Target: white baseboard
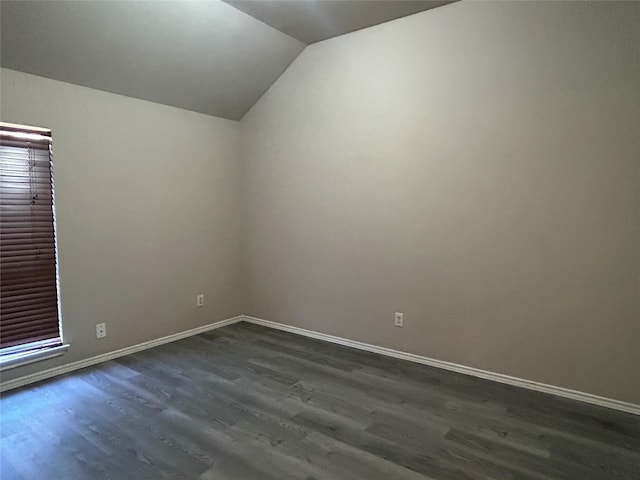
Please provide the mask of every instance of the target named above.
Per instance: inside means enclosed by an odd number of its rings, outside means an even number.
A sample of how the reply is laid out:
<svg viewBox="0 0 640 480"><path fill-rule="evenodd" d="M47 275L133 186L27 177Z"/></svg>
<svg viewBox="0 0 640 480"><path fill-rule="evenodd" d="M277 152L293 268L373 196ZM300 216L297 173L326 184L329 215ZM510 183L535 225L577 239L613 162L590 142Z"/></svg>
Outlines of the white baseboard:
<svg viewBox="0 0 640 480"><path fill-rule="evenodd" d="M0 383L0 392L2 392L73 371L120 357L195 335L226 326L243 320L242 315L174 334L102 354L86 359L74 362Z"/></svg>
<svg viewBox="0 0 640 480"><path fill-rule="evenodd" d="M475 368L400 351L334 336L284 324L247 316L241 316L243 321L296 334L375 353L468 375L558 396L633 414L640 415L640 405L630 403L569 389Z"/></svg>
<svg viewBox="0 0 640 480"><path fill-rule="evenodd" d="M640 405L630 403L569 389L475 368L365 343L253 317L242 315L135 345L89 358L0 383L0 392L16 388L66 373L171 342L243 321L350 347L438 368L554 395L633 414L640 415Z"/></svg>

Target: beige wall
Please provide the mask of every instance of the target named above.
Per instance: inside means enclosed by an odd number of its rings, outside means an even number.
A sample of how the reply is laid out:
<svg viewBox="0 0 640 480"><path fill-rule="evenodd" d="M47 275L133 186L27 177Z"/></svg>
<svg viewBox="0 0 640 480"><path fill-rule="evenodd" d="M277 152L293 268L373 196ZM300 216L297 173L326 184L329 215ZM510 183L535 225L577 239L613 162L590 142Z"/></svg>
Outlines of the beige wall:
<svg viewBox="0 0 640 480"><path fill-rule="evenodd" d="M309 46L243 120L245 274L249 297L245 314L445 360L640 404L640 134L640 3L461 2ZM405 328L393 328L393 311L405 312Z"/></svg>
<svg viewBox="0 0 640 480"><path fill-rule="evenodd" d="M241 313L239 276L237 267L239 250L238 123L2 69L0 115L3 121L52 128L64 337L72 347L64 357L3 372L2 379L6 380L231 317ZM95 339L95 323L106 322L108 335L103 341ZM201 309L194 307L197 293L206 294L206 306Z"/></svg>

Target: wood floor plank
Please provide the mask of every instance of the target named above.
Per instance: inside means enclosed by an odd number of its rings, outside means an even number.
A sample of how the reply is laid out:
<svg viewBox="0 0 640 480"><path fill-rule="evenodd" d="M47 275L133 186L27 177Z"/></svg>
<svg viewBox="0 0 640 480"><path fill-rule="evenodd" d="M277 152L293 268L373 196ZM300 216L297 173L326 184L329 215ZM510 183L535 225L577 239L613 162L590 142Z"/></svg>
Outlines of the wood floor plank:
<svg viewBox="0 0 640 480"><path fill-rule="evenodd" d="M640 417L429 367L250 324L240 323L148 350L3 394L0 400L0 475L3 480L73 479L322 480L640 480Z"/></svg>

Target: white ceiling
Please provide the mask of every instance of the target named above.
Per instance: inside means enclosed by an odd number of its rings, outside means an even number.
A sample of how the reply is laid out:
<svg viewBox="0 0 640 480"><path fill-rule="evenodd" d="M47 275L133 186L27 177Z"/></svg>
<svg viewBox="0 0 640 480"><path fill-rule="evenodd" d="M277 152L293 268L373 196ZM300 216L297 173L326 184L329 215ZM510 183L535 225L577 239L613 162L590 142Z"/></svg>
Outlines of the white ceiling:
<svg viewBox="0 0 640 480"><path fill-rule="evenodd" d="M0 5L0 60L3 67L71 83L234 120L240 119L309 43L438 6L451 1L399 0L346 0L338 1L294 0L222 1L216 0L147 1L117 0L68 1L2 1Z"/></svg>
<svg viewBox="0 0 640 480"><path fill-rule="evenodd" d="M216 1L110 1L51 1L47 2L19 1L1 2L1 63L3 67L146 100L231 119L240 119L306 46L302 43L224 3Z"/></svg>
<svg viewBox="0 0 640 480"><path fill-rule="evenodd" d="M447 4L454 0L289 0L222 0L287 34L307 44L313 43L412 14Z"/></svg>

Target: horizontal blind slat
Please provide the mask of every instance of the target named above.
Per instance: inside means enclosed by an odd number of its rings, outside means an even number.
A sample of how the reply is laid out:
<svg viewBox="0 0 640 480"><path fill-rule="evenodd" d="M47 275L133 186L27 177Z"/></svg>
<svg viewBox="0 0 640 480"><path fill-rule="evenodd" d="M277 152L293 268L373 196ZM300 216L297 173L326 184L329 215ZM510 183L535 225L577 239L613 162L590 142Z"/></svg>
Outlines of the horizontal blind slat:
<svg viewBox="0 0 640 480"><path fill-rule="evenodd" d="M35 256L43 254L48 254L55 255L55 250L54 245L45 245L39 246L36 244L31 245L15 245L11 246L3 245L0 248L0 257L7 256Z"/></svg>
<svg viewBox="0 0 640 480"><path fill-rule="evenodd" d="M39 276L33 275L26 279L17 276L12 279L6 280L2 280L0 283L0 290L3 294L10 295L16 295L22 292L30 290L46 290L53 287L53 281L55 278L55 271L52 272L43 270L43 271Z"/></svg>
<svg viewBox="0 0 640 480"><path fill-rule="evenodd" d="M10 305L1 307L6 311L3 314L2 324L8 328L12 325L33 323L34 318L30 317L29 319L24 318L21 314L25 309L26 307L36 315L41 315L47 318L53 318L57 323L57 304L55 307L51 306L52 302L55 302L55 298L51 299L46 299L46 298L38 302L29 303L30 301L28 300L24 302L14 302Z"/></svg>
<svg viewBox="0 0 640 480"><path fill-rule="evenodd" d="M47 324L31 324L16 328L12 326L9 327L6 332L0 329L0 335L3 341L10 341L20 337L25 338L29 338L34 335L51 334L58 336L58 324L52 322Z"/></svg>
<svg viewBox="0 0 640 480"><path fill-rule="evenodd" d="M51 300L51 296L55 296L56 292L55 289L50 288L38 291L20 292L2 292L2 296L0 299L0 305L4 306L18 302L25 301L37 302L43 299Z"/></svg>
<svg viewBox="0 0 640 480"><path fill-rule="evenodd" d="M39 341L59 338L59 327L52 327L50 328L34 332L25 332L19 335L13 335L5 334L4 336L0 336L0 348L5 348L12 347L28 343Z"/></svg>
<svg viewBox="0 0 640 480"><path fill-rule="evenodd" d="M4 292L12 291L29 288L35 288L42 284L51 283L52 277L55 277L55 268L50 267L26 272L10 272L12 275L3 275L0 279L0 290Z"/></svg>
<svg viewBox="0 0 640 480"><path fill-rule="evenodd" d="M34 320L44 317L53 315L57 317L57 305L51 305L49 306L40 306L37 308L29 309L28 312L22 311L3 311L2 316L3 322L0 323L8 322L15 319Z"/></svg>
<svg viewBox="0 0 640 480"><path fill-rule="evenodd" d="M45 331L49 331L54 332L57 328L57 319L55 322L53 321L44 324L36 323L27 324L20 326L16 327L9 325L7 329L0 329L0 335L6 339L6 337L15 337L30 333L34 333L39 334Z"/></svg>
<svg viewBox="0 0 640 480"><path fill-rule="evenodd" d="M9 269L18 269L39 267L46 268L51 263L56 261L56 257L53 253L48 255L23 256L17 257L6 257L0 256L0 265ZM6 272L9 274L12 272Z"/></svg>

